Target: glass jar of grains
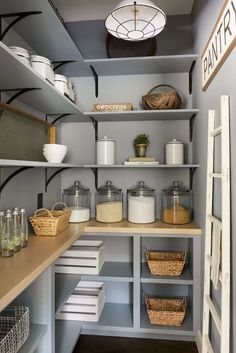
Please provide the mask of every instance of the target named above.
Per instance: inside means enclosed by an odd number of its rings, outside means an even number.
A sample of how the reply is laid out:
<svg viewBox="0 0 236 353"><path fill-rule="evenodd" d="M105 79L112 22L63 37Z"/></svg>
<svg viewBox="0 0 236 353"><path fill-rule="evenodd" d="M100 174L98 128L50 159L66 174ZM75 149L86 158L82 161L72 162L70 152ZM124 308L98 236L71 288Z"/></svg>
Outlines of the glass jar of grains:
<svg viewBox="0 0 236 353"><path fill-rule="evenodd" d="M105 185L101 186L98 190L96 194L96 220L100 222L109 223L118 222L122 220L123 216L123 202L122 204L123 197L122 190L117 188L113 185L111 181L106 181Z"/></svg>
<svg viewBox="0 0 236 353"><path fill-rule="evenodd" d="M179 225L183 224L187 224L191 222L193 218L193 196L192 191L185 188L185 187L181 186L179 182L175 181L171 187L162 191L162 219L164 223Z"/></svg>

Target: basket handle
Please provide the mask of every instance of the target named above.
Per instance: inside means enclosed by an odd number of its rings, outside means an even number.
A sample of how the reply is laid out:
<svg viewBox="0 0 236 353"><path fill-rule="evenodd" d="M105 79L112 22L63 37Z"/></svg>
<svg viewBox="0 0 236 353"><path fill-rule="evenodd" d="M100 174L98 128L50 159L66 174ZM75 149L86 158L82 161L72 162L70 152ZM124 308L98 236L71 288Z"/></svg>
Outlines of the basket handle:
<svg viewBox="0 0 236 353"><path fill-rule="evenodd" d="M45 208L41 208L37 210L36 210L34 214L34 218L35 217L37 216L39 211L42 212L42 211L46 211L51 218L53 218L53 216L49 210Z"/></svg>
<svg viewBox="0 0 236 353"><path fill-rule="evenodd" d="M160 84L158 85L157 85L150 90L147 94L151 94L151 92L155 89L159 87L166 86L164 87L168 87L172 88L179 96L179 94L176 89L172 86L168 84Z"/></svg>
<svg viewBox="0 0 236 353"><path fill-rule="evenodd" d="M64 205L66 210L68 209L67 205L63 202L57 202L52 206L51 210L53 211L55 207L55 206L60 205L58 204Z"/></svg>

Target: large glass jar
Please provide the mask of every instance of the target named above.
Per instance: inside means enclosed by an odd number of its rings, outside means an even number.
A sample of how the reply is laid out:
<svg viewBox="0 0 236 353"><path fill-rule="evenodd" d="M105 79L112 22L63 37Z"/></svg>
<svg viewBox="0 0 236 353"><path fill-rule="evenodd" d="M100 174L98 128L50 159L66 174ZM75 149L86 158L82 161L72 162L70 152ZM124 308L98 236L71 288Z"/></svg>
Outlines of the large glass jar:
<svg viewBox="0 0 236 353"><path fill-rule="evenodd" d="M192 191L182 186L181 186L179 182L175 181L171 187L162 191L162 219L165 223L178 225L190 223L193 218L193 196Z"/></svg>
<svg viewBox="0 0 236 353"><path fill-rule="evenodd" d="M144 181L138 181L136 186L135 186L127 190L128 196L127 194L128 202L128 221L135 223L151 223L155 221L155 190L145 185Z"/></svg>
<svg viewBox="0 0 236 353"><path fill-rule="evenodd" d="M71 213L69 221L71 223L84 222L89 220L90 218L90 205L91 199L90 190L82 185L79 181L75 181L73 186L63 190L62 198L64 203L66 204L71 211Z"/></svg>
<svg viewBox="0 0 236 353"><path fill-rule="evenodd" d="M98 190L96 194L96 220L100 222L109 223L118 222L122 220L123 216L123 202L122 204L123 197L122 190L117 188L113 185L111 181L106 181L105 185L101 186Z"/></svg>

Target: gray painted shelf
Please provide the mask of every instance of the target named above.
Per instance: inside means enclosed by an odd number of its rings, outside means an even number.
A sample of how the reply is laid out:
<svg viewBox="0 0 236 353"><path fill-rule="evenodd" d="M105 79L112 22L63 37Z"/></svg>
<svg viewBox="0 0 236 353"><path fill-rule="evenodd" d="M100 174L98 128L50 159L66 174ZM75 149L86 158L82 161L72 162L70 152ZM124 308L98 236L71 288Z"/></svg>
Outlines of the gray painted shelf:
<svg viewBox="0 0 236 353"><path fill-rule="evenodd" d="M179 276L159 276L151 275L147 264L146 263L142 263L141 270L141 283L153 283L174 284L193 285L193 277L191 272L188 266L185 266L183 273Z"/></svg>
<svg viewBox="0 0 236 353"><path fill-rule="evenodd" d="M56 320L55 327L55 352L58 353L72 353L74 349L74 347L79 337L81 330L82 327L80 322L76 321L70 321Z"/></svg>
<svg viewBox="0 0 236 353"><path fill-rule="evenodd" d="M161 168L168 168L166 169L175 168L197 168L200 166L197 164L193 164L175 165L165 165L161 164L153 165L147 165L143 164L139 165L101 165L93 164L95 165L84 165L85 168L107 168Z"/></svg>
<svg viewBox="0 0 236 353"><path fill-rule="evenodd" d="M33 324L31 325L30 326L30 331L29 336L26 342L19 351L18 353L34 353L37 348L39 344L41 339L47 330L47 326L45 325L37 325Z"/></svg>
<svg viewBox="0 0 236 353"><path fill-rule="evenodd" d="M97 323L89 323L83 322L83 329L87 329L100 328L109 330L117 328L118 330L128 328L132 328L133 326L133 306L129 304L106 303L105 304L99 320Z"/></svg>
<svg viewBox="0 0 236 353"><path fill-rule="evenodd" d="M179 109L175 110L144 110L116 112L85 112L84 115L93 117L96 121L101 122L124 121L143 121L174 120L190 120L192 116L198 113L200 111L197 109Z"/></svg>
<svg viewBox="0 0 236 353"><path fill-rule="evenodd" d="M68 167L71 168L83 168L83 166L75 165L76 164L58 163L52 163L37 161L30 161L18 160L14 160L0 159L0 167L21 167L26 166L33 167L58 168Z"/></svg>
<svg viewBox="0 0 236 353"><path fill-rule="evenodd" d="M55 274L55 313L59 312L61 308L69 297L79 282L80 280L80 275L68 274Z"/></svg>
<svg viewBox="0 0 236 353"><path fill-rule="evenodd" d="M90 279L102 281L125 282L133 282L133 264L128 262L105 262L98 276L90 275L81 275L81 279L84 280L92 280Z"/></svg>

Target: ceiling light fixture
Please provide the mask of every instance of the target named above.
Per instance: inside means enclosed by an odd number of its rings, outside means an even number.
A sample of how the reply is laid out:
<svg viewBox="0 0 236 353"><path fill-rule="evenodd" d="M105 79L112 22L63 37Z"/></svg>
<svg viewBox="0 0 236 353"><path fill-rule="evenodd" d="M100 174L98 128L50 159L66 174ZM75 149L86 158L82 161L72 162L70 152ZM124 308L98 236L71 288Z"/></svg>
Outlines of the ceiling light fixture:
<svg viewBox="0 0 236 353"><path fill-rule="evenodd" d="M160 9L152 2L148 0L139 0L135 1L129 0L123 0L117 5L107 17L105 21L105 25L109 33L116 37L124 40L133 41L140 41L145 40L149 38L154 37L158 34L164 29L166 22L166 16L164 12Z"/></svg>

